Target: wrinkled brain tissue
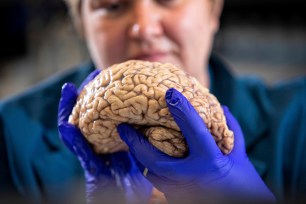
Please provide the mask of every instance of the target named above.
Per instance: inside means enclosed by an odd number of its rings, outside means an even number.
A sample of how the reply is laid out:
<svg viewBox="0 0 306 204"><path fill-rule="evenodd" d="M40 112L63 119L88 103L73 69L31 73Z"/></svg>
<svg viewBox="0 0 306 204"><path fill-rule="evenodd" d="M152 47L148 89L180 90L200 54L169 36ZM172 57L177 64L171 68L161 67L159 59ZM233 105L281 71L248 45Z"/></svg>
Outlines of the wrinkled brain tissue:
<svg viewBox="0 0 306 204"><path fill-rule="evenodd" d="M201 117L211 133L217 145L224 154L229 154L233 148L234 140L234 133L228 128L222 107L215 96L210 93L208 89L204 87L194 78L175 65L168 63L151 62L136 60L130 60L122 63L113 65L103 70L90 82L83 89L80 94L69 118L69 122L77 126L90 144L96 153L101 154L112 153L128 149L126 144L120 139L116 127L121 123L127 123L131 124L141 132L149 141L155 147L168 155L176 157L184 157L188 152L188 146L181 131L168 110L165 99L165 93L170 88L174 88L182 93L194 107Z"/></svg>

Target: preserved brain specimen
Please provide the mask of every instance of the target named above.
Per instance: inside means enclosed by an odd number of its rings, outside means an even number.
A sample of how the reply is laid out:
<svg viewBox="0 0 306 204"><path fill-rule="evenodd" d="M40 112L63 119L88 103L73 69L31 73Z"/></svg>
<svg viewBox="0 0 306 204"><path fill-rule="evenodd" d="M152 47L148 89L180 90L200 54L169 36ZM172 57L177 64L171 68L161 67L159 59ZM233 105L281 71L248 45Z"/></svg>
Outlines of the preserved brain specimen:
<svg viewBox="0 0 306 204"><path fill-rule="evenodd" d="M127 123L131 124L142 132L155 147L169 155L177 157L183 157L188 151L188 147L184 138L167 107L165 99L165 93L170 88L174 88L179 91L185 96L198 112L216 141L216 143L224 154L228 154L232 150L234 137L233 132L228 129L222 107L215 97L193 77L187 74L181 69L174 65L167 63L150 62L137 60L131 60L120 64L116 64L104 70L89 83L84 87L79 96L72 112L69 118L69 122L77 126L92 146L95 152L100 154L111 153L122 150L127 150L127 146L120 138L117 131L117 125L121 123Z"/></svg>

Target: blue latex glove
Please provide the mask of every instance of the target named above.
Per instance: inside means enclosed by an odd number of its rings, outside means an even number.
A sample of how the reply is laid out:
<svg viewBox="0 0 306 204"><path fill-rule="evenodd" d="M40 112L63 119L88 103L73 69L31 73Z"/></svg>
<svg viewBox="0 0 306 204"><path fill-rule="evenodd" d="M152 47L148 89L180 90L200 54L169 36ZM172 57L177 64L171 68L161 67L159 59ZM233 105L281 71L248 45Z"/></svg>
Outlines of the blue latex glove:
<svg viewBox="0 0 306 204"><path fill-rule="evenodd" d="M275 201L275 197L267 187L258 174L247 156L245 151L243 134L238 123L226 107L224 110L229 128L234 132L235 136L234 148L229 155L225 155L221 152L203 121L193 107L183 95L174 89L169 89L166 94L166 101L169 109L176 122L180 128L188 144L189 148L188 156L181 158L174 158L163 153L150 144L144 136L132 127L126 124L120 124L118 127L119 134L129 147L132 154L138 160L140 169L143 171L146 167L148 171L146 176L156 188L163 192L169 202L188 202L193 199L202 199L216 199L225 200L230 199L238 201L242 200Z"/></svg>
<svg viewBox="0 0 306 204"><path fill-rule="evenodd" d="M58 126L61 138L65 145L77 156L84 171L86 184L86 188L87 202L92 203L98 202L103 203L146 203L150 198L152 190L152 185L143 177L134 160L128 152L121 152L105 155L96 155L78 128L73 125L68 123L68 119L79 94L80 90L100 72L96 70L87 77L78 90L72 83L66 83L62 89L62 94L59 105L58 120Z"/></svg>

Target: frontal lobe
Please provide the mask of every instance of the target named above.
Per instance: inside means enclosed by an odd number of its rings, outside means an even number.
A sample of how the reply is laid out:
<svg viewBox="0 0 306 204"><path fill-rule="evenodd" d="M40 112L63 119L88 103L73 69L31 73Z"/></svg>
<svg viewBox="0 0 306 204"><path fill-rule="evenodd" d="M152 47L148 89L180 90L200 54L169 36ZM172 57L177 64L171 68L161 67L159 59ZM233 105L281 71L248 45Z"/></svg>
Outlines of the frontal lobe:
<svg viewBox="0 0 306 204"><path fill-rule="evenodd" d="M84 87L70 116L69 122L79 127L81 131L97 153L111 153L122 150L127 150L127 146L120 138L116 129L117 125L124 122L132 125L142 131L152 144L166 154L177 157L182 157L187 153L188 148L181 132L171 115L167 107L165 100L165 93L170 88L174 88L181 92L190 102L195 108L211 132L217 144L223 153L227 154L233 149L233 133L228 129L223 111L217 99L193 77L187 74L179 68L169 63L164 64L156 62L150 62L135 60L131 60L120 64L116 64L104 70L92 81Z"/></svg>

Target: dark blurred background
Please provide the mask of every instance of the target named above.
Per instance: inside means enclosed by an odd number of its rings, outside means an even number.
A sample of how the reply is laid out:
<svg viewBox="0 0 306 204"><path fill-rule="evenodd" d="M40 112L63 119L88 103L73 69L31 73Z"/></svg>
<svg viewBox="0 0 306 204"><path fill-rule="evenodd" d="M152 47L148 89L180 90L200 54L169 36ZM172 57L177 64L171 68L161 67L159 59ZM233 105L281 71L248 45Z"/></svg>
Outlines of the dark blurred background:
<svg viewBox="0 0 306 204"><path fill-rule="evenodd" d="M214 50L221 55L238 75L253 74L259 76L269 84L306 74L306 11L305 0L225 0L225 5L221 20L221 28L216 37ZM54 73L63 71L89 58L84 42L80 40L72 26L66 7L62 0L0 0L0 95L0 99L17 93L35 84Z"/></svg>

